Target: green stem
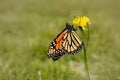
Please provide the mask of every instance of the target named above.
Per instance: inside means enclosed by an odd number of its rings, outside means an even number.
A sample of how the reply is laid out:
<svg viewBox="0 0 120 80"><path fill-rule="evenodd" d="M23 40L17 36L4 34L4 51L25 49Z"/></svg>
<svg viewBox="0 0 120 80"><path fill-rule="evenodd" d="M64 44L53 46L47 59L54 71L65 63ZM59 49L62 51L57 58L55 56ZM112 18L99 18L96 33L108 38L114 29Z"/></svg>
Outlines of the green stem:
<svg viewBox="0 0 120 80"><path fill-rule="evenodd" d="M87 54L86 53L89 40L89 26L88 24L88 29L87 38L86 38L83 30L82 31L83 38L84 38L83 42L84 46L83 44L84 52L84 56L85 68L86 73L88 77L88 80L90 80L89 70L88 65L87 58ZM86 39L86 43L85 42Z"/></svg>
<svg viewBox="0 0 120 80"><path fill-rule="evenodd" d="M88 65L87 58L85 45L83 46L84 50L84 57L85 67L86 73L88 77L88 80L90 80L89 70Z"/></svg>
<svg viewBox="0 0 120 80"><path fill-rule="evenodd" d="M89 29L89 25L87 23L88 31L86 44L86 51L87 49L87 48L89 40L89 36L90 34ZM84 36L85 36L85 35L84 34Z"/></svg>

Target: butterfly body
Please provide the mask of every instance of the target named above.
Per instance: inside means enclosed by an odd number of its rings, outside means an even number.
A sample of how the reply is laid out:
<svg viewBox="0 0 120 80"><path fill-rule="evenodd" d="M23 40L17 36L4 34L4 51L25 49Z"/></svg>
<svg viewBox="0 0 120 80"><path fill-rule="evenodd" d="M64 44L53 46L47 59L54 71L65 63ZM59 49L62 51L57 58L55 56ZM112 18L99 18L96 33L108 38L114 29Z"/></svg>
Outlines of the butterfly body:
<svg viewBox="0 0 120 80"><path fill-rule="evenodd" d="M82 49L83 44L80 39L76 32L75 31L75 30L71 24L70 26L67 22L66 24L66 28L59 34L58 35L51 43L49 47L48 54L47 52L48 57L53 59L54 60L58 60L62 55L67 54L72 54L76 53Z"/></svg>

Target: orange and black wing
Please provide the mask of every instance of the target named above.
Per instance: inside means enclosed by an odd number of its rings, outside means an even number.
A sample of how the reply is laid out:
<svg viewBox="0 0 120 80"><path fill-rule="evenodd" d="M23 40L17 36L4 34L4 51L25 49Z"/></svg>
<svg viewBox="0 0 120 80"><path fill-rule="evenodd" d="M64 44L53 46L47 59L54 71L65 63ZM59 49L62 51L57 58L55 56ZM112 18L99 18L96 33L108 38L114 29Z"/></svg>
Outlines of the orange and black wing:
<svg viewBox="0 0 120 80"><path fill-rule="evenodd" d="M64 53L65 55L65 51L61 48L63 48L62 45L62 39L64 35L67 31L66 27L56 38L52 41L49 47L48 54L47 52L48 57L53 59L54 60L58 60Z"/></svg>

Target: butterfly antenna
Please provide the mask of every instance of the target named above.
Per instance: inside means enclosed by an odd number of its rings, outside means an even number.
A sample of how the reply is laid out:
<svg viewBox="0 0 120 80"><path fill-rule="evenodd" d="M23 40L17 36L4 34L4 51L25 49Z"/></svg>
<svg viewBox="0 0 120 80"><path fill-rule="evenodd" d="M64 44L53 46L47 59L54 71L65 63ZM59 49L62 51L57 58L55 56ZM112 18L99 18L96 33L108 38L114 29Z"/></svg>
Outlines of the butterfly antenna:
<svg viewBox="0 0 120 80"><path fill-rule="evenodd" d="M66 23L70 22L69 21L68 22L70 14L69 11L67 14Z"/></svg>

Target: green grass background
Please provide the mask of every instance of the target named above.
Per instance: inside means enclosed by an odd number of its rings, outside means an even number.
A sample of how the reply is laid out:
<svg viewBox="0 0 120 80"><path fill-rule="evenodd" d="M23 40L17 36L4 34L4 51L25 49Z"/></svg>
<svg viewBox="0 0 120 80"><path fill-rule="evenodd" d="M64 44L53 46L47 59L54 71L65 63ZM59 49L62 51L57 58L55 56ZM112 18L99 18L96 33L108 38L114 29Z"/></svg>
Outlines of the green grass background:
<svg viewBox="0 0 120 80"><path fill-rule="evenodd" d="M57 61L56 62L51 59L48 58L46 54L47 51L50 43L57 34L64 28L65 28L65 24L67 20L67 14L70 13L70 16L78 15L83 16L83 15L87 16L91 19L91 23L92 23L90 27L91 31L90 39L87 53L88 63L90 74L91 80L120 80L120 24L120 0L0 0L0 80L87 80L85 73L85 69L83 55L83 50L77 54L73 56L68 56L66 55L62 57Z"/></svg>

